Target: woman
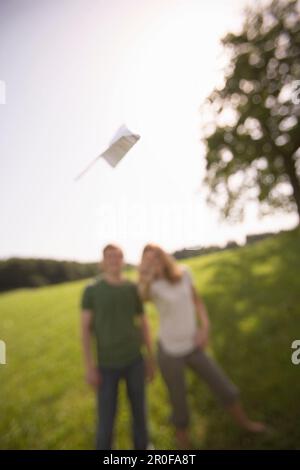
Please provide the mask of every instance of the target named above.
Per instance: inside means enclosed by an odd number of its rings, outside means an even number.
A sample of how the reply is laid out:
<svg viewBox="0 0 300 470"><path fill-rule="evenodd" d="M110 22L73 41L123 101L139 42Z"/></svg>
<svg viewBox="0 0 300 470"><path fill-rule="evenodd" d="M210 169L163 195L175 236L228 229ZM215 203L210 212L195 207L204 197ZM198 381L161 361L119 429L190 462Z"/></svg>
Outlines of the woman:
<svg viewBox="0 0 300 470"><path fill-rule="evenodd" d="M240 426L252 432L263 432L267 429L263 423L250 420L244 410L239 400L239 391L214 361L205 354L204 350L208 342L210 326L206 309L203 301L196 291L190 274L186 267L182 267L176 263L175 259L166 253L158 245L148 244L144 249L140 267L139 288L141 296L145 301L150 300L155 304L160 316L160 326L158 346L158 362L162 375L167 387L173 411L172 421L175 426L177 443L180 448L189 448L188 428L189 418L184 373L187 366L191 367L207 384L222 404ZM199 321L201 328L196 325Z"/></svg>

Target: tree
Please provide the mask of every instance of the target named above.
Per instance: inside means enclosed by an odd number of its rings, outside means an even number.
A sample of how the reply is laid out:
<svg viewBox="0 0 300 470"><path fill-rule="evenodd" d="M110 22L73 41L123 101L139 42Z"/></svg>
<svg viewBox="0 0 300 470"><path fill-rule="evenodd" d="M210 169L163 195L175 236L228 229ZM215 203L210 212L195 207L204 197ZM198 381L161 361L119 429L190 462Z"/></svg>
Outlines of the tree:
<svg viewBox="0 0 300 470"><path fill-rule="evenodd" d="M290 212L296 210L300 218L300 131L299 127L300 109L300 1L274 0L269 4L259 8L246 10L244 23L240 34L229 33L222 41L225 52L230 57L225 72L223 85L212 92L203 106L204 117L211 115L211 120L204 129L204 142L206 149L206 175L204 181L208 190L207 202L219 208L221 217L233 221L243 220L245 201L259 201L259 215L265 215L275 209Z"/></svg>

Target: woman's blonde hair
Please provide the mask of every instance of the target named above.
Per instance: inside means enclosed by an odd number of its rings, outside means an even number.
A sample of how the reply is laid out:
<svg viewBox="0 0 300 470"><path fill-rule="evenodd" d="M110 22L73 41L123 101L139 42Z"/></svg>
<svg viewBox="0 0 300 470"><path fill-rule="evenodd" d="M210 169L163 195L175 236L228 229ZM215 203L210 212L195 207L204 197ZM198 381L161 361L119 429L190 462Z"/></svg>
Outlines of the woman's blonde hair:
<svg viewBox="0 0 300 470"><path fill-rule="evenodd" d="M167 280L172 283L178 282L182 277L182 270L174 257L166 252L159 246L155 244L148 244L143 248L142 259L147 251L154 251L157 255L163 264L164 268L164 275Z"/></svg>

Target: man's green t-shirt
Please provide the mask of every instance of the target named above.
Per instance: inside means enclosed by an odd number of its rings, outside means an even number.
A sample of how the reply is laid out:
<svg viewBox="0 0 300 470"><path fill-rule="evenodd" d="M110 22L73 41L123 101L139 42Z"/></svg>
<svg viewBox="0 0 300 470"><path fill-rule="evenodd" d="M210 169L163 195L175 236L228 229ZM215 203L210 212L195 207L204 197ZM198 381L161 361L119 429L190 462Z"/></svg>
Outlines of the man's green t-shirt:
<svg viewBox="0 0 300 470"><path fill-rule="evenodd" d="M81 302L82 309L93 310L93 325L96 338L98 358L99 365L109 367L121 367L127 365L141 354L141 331L138 324L138 316L143 314L143 305L137 290L137 286L132 282L126 280L120 284L111 284L104 279L100 279L89 285L84 290Z"/></svg>

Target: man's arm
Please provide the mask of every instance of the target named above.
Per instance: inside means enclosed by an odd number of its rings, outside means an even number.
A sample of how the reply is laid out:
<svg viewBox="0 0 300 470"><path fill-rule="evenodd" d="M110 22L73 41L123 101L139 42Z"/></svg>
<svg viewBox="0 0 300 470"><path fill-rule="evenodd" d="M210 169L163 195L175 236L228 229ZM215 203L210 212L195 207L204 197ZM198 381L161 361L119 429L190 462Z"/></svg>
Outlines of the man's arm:
<svg viewBox="0 0 300 470"><path fill-rule="evenodd" d="M99 387L101 380L100 372L95 365L95 363L92 348L92 333L93 313L91 310L83 309L81 316L81 331L83 351L84 359L86 374L86 380L95 390Z"/></svg>
<svg viewBox="0 0 300 470"><path fill-rule="evenodd" d="M151 338L149 324L147 317L145 313L144 312L141 316L141 325L143 340L144 343L147 351L147 356L151 358L153 358L153 351Z"/></svg>
<svg viewBox="0 0 300 470"><path fill-rule="evenodd" d="M145 313L144 312L141 316L141 326L143 341L147 352L146 363L146 372L148 380L153 380L155 372L155 362L153 353L152 342L150 332L149 323L147 317Z"/></svg>

